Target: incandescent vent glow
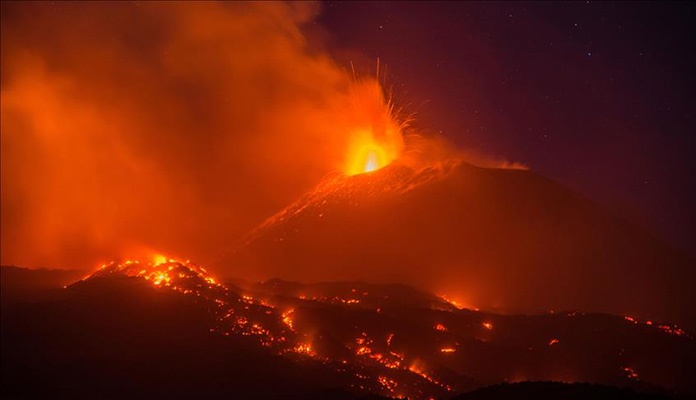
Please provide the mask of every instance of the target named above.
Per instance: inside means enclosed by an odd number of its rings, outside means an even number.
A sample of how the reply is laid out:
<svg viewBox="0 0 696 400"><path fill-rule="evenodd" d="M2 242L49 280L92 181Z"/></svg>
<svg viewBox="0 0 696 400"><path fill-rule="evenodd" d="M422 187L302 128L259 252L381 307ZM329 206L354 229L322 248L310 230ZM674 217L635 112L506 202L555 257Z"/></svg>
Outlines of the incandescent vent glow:
<svg viewBox="0 0 696 400"><path fill-rule="evenodd" d="M382 143L376 140L369 131L361 131L353 135L353 140L349 150L348 159L348 163L346 171L347 175L353 175L371 172L381 169L395 160L399 157L402 145L400 136L395 143Z"/></svg>
<svg viewBox="0 0 696 400"><path fill-rule="evenodd" d="M400 120L392 103L386 100L380 84L366 82L354 86L351 91L352 106L346 157L344 171L348 175L354 175L379 170L399 158L404 148L403 131L407 125L408 120Z"/></svg>
<svg viewBox="0 0 696 400"><path fill-rule="evenodd" d="M366 162L364 170L367 172L371 172L379 168L380 163L379 162L376 152L372 151L368 153Z"/></svg>

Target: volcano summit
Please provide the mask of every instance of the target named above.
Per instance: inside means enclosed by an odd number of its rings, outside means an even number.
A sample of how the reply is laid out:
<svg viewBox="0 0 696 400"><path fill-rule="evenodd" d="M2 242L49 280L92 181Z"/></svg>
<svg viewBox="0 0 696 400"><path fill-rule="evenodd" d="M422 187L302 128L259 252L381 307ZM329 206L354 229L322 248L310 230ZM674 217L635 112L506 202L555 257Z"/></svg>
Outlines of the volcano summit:
<svg viewBox="0 0 696 400"><path fill-rule="evenodd" d="M529 171L475 167L459 159L450 159L425 166L416 167L395 163L373 173L330 177L290 206L271 217L249 235L214 267L219 271L252 270L260 280L275 277L305 281L338 280L363 280L407 283L428 291L444 294L468 306L508 312L536 312L552 310L579 310L638 316L648 319L667 320L691 327L696 327L696 296L691 288L696 284L696 264L693 259L622 219L613 216L589 200L554 182Z"/></svg>

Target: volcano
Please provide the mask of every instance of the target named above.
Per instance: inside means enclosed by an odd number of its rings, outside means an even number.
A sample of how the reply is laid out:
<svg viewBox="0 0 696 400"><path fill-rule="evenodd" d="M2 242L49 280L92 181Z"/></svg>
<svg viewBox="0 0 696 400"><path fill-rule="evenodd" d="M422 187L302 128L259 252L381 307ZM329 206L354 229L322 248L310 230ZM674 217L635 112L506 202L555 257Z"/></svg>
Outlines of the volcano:
<svg viewBox="0 0 696 400"><path fill-rule="evenodd" d="M506 312L532 313L551 310L577 310L636 316L647 319L672 321L692 329L696 326L696 296L691 289L696 282L696 262L686 254L668 245L629 222L613 215L588 199L553 181L526 170L479 168L455 157L423 166L394 163L377 171L352 176L332 175L291 205L265 221L212 266L219 271L251 271L259 280L274 277L300 281L365 280L384 283L402 282L427 291L445 295L468 306Z"/></svg>

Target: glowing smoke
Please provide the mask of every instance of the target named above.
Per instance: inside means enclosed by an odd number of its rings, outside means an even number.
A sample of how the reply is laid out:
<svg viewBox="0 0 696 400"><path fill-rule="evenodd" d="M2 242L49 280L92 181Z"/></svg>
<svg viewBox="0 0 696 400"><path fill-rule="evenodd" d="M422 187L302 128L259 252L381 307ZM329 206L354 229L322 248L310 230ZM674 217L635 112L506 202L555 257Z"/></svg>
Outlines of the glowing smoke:
<svg viewBox="0 0 696 400"><path fill-rule="evenodd" d="M347 152L355 132L368 129L377 142L401 133L396 132L379 84L371 79L357 80L309 41L304 29L318 13L318 4L307 3L63 3L2 4L2 262L33 266L90 266L103 259L133 254L134 249L146 247L202 259L312 186L328 171L345 169Z"/></svg>

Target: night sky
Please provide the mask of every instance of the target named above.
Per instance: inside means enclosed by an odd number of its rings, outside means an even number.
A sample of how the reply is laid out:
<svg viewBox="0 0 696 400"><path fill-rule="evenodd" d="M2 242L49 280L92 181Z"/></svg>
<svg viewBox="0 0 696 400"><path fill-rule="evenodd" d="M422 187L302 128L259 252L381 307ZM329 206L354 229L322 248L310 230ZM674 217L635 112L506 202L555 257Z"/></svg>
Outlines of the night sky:
<svg viewBox="0 0 696 400"><path fill-rule="evenodd" d="M330 48L338 50L335 58L366 64L378 59L388 68L385 86L390 87L396 101L415 113L417 126L443 135L462 147L525 164L538 173L565 184L694 255L696 247L696 202L695 76L696 6L692 3L561 2L557 3L379 2L326 2L316 24L326 30Z"/></svg>

